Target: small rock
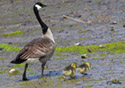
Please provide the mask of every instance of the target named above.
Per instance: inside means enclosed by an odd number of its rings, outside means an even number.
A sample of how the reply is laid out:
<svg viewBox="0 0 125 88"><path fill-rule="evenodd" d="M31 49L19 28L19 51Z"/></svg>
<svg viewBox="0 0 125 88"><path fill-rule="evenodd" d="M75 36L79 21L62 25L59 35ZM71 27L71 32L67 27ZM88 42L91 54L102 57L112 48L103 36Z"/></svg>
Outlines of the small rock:
<svg viewBox="0 0 125 88"><path fill-rule="evenodd" d="M114 31L114 27L111 27L111 31Z"/></svg>
<svg viewBox="0 0 125 88"><path fill-rule="evenodd" d="M9 72L10 74L14 74L18 71L17 70L13 68L13 70L12 68Z"/></svg>
<svg viewBox="0 0 125 88"><path fill-rule="evenodd" d="M82 45L78 42L79 43L73 44L76 46L80 46Z"/></svg>
<svg viewBox="0 0 125 88"><path fill-rule="evenodd" d="M3 48L0 48L0 50L3 50Z"/></svg>
<svg viewBox="0 0 125 88"><path fill-rule="evenodd" d="M122 26L125 27L125 24Z"/></svg>
<svg viewBox="0 0 125 88"><path fill-rule="evenodd" d="M84 8L85 11L89 10L89 8Z"/></svg>
<svg viewBox="0 0 125 88"><path fill-rule="evenodd" d="M76 17L80 18L82 16L80 14L76 13L74 13L73 16Z"/></svg>
<svg viewBox="0 0 125 88"><path fill-rule="evenodd" d="M105 45L101 45L103 44L99 45L99 48L105 48Z"/></svg>
<svg viewBox="0 0 125 88"><path fill-rule="evenodd" d="M86 54L82 54L81 57L83 59L88 58L88 55Z"/></svg>
<svg viewBox="0 0 125 88"><path fill-rule="evenodd" d="M93 22L89 20L88 19L87 24L91 24Z"/></svg>
<svg viewBox="0 0 125 88"><path fill-rule="evenodd" d="M115 21L111 22L111 24L118 24L116 23L118 22Z"/></svg>
<svg viewBox="0 0 125 88"><path fill-rule="evenodd" d="M7 43L10 44L12 44L12 42Z"/></svg>
<svg viewBox="0 0 125 88"><path fill-rule="evenodd" d="M88 52L92 53L92 49L91 48L87 48Z"/></svg>
<svg viewBox="0 0 125 88"><path fill-rule="evenodd" d="M60 33L64 32L64 30L58 30L58 33Z"/></svg>

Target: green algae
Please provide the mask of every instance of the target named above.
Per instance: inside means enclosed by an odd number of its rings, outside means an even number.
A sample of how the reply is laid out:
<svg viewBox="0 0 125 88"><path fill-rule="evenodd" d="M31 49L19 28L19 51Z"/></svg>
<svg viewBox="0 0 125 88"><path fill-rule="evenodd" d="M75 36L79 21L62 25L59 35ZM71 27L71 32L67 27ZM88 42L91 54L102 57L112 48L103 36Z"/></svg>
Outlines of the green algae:
<svg viewBox="0 0 125 88"><path fill-rule="evenodd" d="M84 30L81 32L85 33L89 31L88 30Z"/></svg>
<svg viewBox="0 0 125 88"><path fill-rule="evenodd" d="M91 52L95 52L104 51L109 52L113 53L111 52L115 53L119 53L117 54L124 53L125 51L125 42L113 42L115 43L110 43L102 44L106 47L104 48L99 48L99 45L93 45L79 46L75 46L61 47L57 47L54 54L56 55L60 55L61 53L68 52L74 52L78 54L83 54L84 53L89 54L90 52L86 49L90 48L94 51Z"/></svg>
<svg viewBox="0 0 125 88"><path fill-rule="evenodd" d="M17 52L22 48L16 47L8 44L2 43L4 44L0 44L0 48L3 48L3 52L4 51Z"/></svg>
<svg viewBox="0 0 125 88"><path fill-rule="evenodd" d="M23 63L19 64L14 64L13 67L14 68L24 67L26 65Z"/></svg>
<svg viewBox="0 0 125 88"><path fill-rule="evenodd" d="M64 79L64 76L58 76L58 79Z"/></svg>
<svg viewBox="0 0 125 88"><path fill-rule="evenodd" d="M5 58L0 58L0 60L5 60Z"/></svg>
<svg viewBox="0 0 125 88"><path fill-rule="evenodd" d="M34 83L30 81L26 81L20 84L21 85L26 85Z"/></svg>
<svg viewBox="0 0 125 88"><path fill-rule="evenodd" d="M17 35L24 33L23 32L19 30L16 30L16 31L4 34L2 35L5 37Z"/></svg>
<svg viewBox="0 0 125 88"><path fill-rule="evenodd" d="M85 86L85 88L89 88L94 86L92 85L89 85Z"/></svg>
<svg viewBox="0 0 125 88"><path fill-rule="evenodd" d="M48 86L53 83L53 80L48 80L45 84L45 86Z"/></svg>

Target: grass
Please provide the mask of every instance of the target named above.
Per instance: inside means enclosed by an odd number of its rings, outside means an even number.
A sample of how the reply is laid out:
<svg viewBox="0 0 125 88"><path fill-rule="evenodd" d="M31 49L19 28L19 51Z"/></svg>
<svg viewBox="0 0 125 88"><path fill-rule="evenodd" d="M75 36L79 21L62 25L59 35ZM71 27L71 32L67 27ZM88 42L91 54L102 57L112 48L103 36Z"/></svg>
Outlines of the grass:
<svg viewBox="0 0 125 88"><path fill-rule="evenodd" d="M26 81L20 84L21 85L26 85L34 83L30 81Z"/></svg>
<svg viewBox="0 0 125 88"><path fill-rule="evenodd" d="M114 33L118 31L114 30L111 32Z"/></svg>
<svg viewBox="0 0 125 88"><path fill-rule="evenodd" d="M84 53L88 54L89 53L87 49L87 48L91 48L93 51L94 52L103 51L117 53L119 54L125 52L125 42L113 42L115 43L110 43L102 44L106 47L104 48L99 48L99 45L93 45L79 46L75 46L61 47L57 47L54 54L56 55L60 55L61 53L68 52L74 52L78 54L83 54Z"/></svg>
<svg viewBox="0 0 125 88"><path fill-rule="evenodd" d="M88 30L84 30L81 32L85 33L89 31Z"/></svg>
<svg viewBox="0 0 125 88"><path fill-rule="evenodd" d="M117 79L112 79L112 82L116 82L120 80Z"/></svg>
<svg viewBox="0 0 125 88"><path fill-rule="evenodd" d="M17 35L24 33L23 32L19 30L16 30L16 31L4 34L2 35L5 37Z"/></svg>
<svg viewBox="0 0 125 88"><path fill-rule="evenodd" d="M17 52L22 48L16 47L8 44L2 43L4 44L0 44L0 48L3 48L3 52L4 51Z"/></svg>
<svg viewBox="0 0 125 88"><path fill-rule="evenodd" d="M88 85L84 88L88 88L93 87L93 85Z"/></svg>
<svg viewBox="0 0 125 88"><path fill-rule="evenodd" d="M26 65L23 63L21 64L14 64L13 67L14 68L24 67Z"/></svg>
<svg viewBox="0 0 125 88"><path fill-rule="evenodd" d="M5 58L0 58L0 60L5 60Z"/></svg>
<svg viewBox="0 0 125 88"><path fill-rule="evenodd" d="M47 86L48 86L53 83L53 80L49 80L44 84Z"/></svg>
<svg viewBox="0 0 125 88"><path fill-rule="evenodd" d="M64 79L64 76L58 76L58 79Z"/></svg>
<svg viewBox="0 0 125 88"><path fill-rule="evenodd" d="M79 46L75 46L61 47L56 47L56 49L54 55L61 55L63 53L67 52L71 52L79 54L83 54L84 53L89 54L88 50L86 49L90 48L94 51L92 52L105 51L109 53L119 53L117 54L124 53L125 51L125 42L113 42L115 43L110 43L102 44L106 47L104 48L99 48L99 45L93 45ZM16 47L8 44L2 43L4 44L0 44L0 48L3 48L3 51L17 52L22 48ZM61 58L56 58L58 59L62 59L65 57L59 57Z"/></svg>
<svg viewBox="0 0 125 88"><path fill-rule="evenodd" d="M100 56L107 56L107 54L103 53L101 53Z"/></svg>

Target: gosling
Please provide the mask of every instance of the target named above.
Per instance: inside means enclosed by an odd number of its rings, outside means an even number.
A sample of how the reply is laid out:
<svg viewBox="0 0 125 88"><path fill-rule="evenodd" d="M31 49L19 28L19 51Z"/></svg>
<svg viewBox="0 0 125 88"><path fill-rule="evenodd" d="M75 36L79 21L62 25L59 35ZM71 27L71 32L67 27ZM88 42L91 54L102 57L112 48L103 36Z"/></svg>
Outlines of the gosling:
<svg viewBox="0 0 125 88"><path fill-rule="evenodd" d="M79 65L79 68L78 66L77 71L84 75L87 75L86 71L87 72L90 68L91 64L88 62L83 62L83 64Z"/></svg>
<svg viewBox="0 0 125 88"><path fill-rule="evenodd" d="M66 79L66 76L70 76L73 80L75 77L75 76L77 65L76 63L73 63L69 65L70 66L65 67L63 71L64 79Z"/></svg>

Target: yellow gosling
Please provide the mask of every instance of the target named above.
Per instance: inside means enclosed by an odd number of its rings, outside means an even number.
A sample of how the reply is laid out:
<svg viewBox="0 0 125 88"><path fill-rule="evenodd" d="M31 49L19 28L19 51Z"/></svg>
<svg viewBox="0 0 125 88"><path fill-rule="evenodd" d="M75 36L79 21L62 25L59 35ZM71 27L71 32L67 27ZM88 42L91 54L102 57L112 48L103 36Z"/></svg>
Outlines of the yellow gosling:
<svg viewBox="0 0 125 88"><path fill-rule="evenodd" d="M75 76L77 65L76 63L72 63L72 64L64 68L63 72L64 78L65 80L66 76L70 76L71 78L75 78Z"/></svg>
<svg viewBox="0 0 125 88"><path fill-rule="evenodd" d="M88 73L86 73L90 68L91 64L88 62L84 62L83 64L79 65L79 68L78 66L77 71L84 75Z"/></svg>

